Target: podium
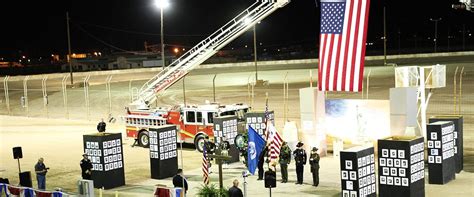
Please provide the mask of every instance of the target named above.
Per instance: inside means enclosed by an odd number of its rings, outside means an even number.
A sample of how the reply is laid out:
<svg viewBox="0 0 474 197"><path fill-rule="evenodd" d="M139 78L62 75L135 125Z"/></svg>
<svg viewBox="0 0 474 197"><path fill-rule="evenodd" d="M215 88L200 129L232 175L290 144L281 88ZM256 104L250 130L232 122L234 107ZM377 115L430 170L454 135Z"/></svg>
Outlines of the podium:
<svg viewBox="0 0 474 197"><path fill-rule="evenodd" d="M375 163L374 146L358 146L348 149L344 150L340 152L341 185L342 193L342 197L354 197L365 196L376 197L376 182L375 167Z"/></svg>
<svg viewBox="0 0 474 197"><path fill-rule="evenodd" d="M162 125L164 126L152 127L149 129L150 153L150 161L151 179L162 179L174 176L178 170L177 147L177 141L178 133L176 125Z"/></svg>
<svg viewBox="0 0 474 197"><path fill-rule="evenodd" d="M434 116L429 119L429 123L431 123L439 121L452 121L454 124L454 132L453 132L455 144L454 149L455 167L456 173L460 173L463 169L463 116L453 115L442 115L440 116Z"/></svg>
<svg viewBox="0 0 474 197"><path fill-rule="evenodd" d="M425 197L424 174L424 138L415 136L393 136L387 138L378 140L378 156L379 160L378 167L379 189L379 196L398 197Z"/></svg>
<svg viewBox="0 0 474 197"><path fill-rule="evenodd" d="M428 151L428 161L429 183L432 184L445 184L454 179L455 179L455 174L456 168L455 163L454 144L454 123L450 121L438 121L427 125Z"/></svg>
<svg viewBox="0 0 474 197"><path fill-rule="evenodd" d="M97 133L95 134L83 135L83 141L84 151L88 156L91 161L93 166L92 171L92 179L94 182L94 188L100 188L109 189L125 185L124 167L122 145L122 138L121 133Z"/></svg>

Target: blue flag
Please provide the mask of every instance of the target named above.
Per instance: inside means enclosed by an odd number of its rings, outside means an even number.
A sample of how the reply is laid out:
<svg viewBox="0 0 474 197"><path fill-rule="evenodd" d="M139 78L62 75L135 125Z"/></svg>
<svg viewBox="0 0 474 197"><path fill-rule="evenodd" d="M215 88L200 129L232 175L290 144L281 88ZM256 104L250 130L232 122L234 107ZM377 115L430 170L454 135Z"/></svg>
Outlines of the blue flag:
<svg viewBox="0 0 474 197"><path fill-rule="evenodd" d="M249 125L248 134L248 150L247 148L248 154L247 153L248 161L248 168L249 172L253 175L255 172L258 163L259 157L265 145L265 142L263 138Z"/></svg>

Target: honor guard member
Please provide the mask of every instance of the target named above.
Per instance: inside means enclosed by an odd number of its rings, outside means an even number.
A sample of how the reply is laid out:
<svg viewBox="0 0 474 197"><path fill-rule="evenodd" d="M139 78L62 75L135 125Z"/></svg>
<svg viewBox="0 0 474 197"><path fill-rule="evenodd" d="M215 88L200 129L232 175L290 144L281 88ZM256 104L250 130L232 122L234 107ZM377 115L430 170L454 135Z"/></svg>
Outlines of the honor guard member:
<svg viewBox="0 0 474 197"><path fill-rule="evenodd" d="M282 146L280 150L279 161L281 169L282 181L280 182L285 183L288 181L288 170L287 170L289 163L290 165L291 157L291 150L288 145L287 142L283 142Z"/></svg>
<svg viewBox="0 0 474 197"><path fill-rule="evenodd" d="M296 170L297 176L297 180L296 184L303 184L303 177L304 165L306 164L307 156L306 152L303 148L303 144L304 145L301 141L297 143L297 148L293 153L293 155L295 159Z"/></svg>
<svg viewBox="0 0 474 197"><path fill-rule="evenodd" d="M313 179L313 186L317 187L319 184L319 164L320 156L317 151L318 151L318 148L314 147L313 147L311 152L310 155L309 162L311 167L311 171Z"/></svg>
<svg viewBox="0 0 474 197"><path fill-rule="evenodd" d="M263 180L264 174L264 168L263 166L267 156L268 149L268 145L266 146L265 146L261 153L259 157L258 164L258 179L256 180Z"/></svg>
<svg viewBox="0 0 474 197"><path fill-rule="evenodd" d="M83 158L80 162L80 165L82 173L82 178L86 180L93 180L91 179L92 169L92 164L90 160L88 159L88 155L86 154L82 154Z"/></svg>
<svg viewBox="0 0 474 197"><path fill-rule="evenodd" d="M215 148L216 150L215 144L213 143L209 140L209 136L205 136L204 141L204 145L206 149L207 153L207 155L213 155L215 152ZM209 169L209 173L212 173L211 168L212 162L210 162L214 159L208 157L208 161L207 159Z"/></svg>

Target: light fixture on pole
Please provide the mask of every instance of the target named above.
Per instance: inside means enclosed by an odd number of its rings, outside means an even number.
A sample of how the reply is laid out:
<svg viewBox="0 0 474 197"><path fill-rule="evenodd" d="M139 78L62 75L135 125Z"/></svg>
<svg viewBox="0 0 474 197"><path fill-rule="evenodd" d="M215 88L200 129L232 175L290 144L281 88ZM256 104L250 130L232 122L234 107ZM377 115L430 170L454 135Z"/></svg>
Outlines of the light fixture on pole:
<svg viewBox="0 0 474 197"><path fill-rule="evenodd" d="M156 7L160 9L161 31L160 36L161 34L161 48L162 64L163 70L165 66L165 62L164 45L164 28L163 21L164 9L168 7L169 7L170 4L168 0L154 0L154 3Z"/></svg>
<svg viewBox="0 0 474 197"><path fill-rule="evenodd" d="M430 18L430 21L435 22L435 26L434 41L434 51L436 54L437 50L437 31L438 21L440 21L443 19L441 18L436 19Z"/></svg>

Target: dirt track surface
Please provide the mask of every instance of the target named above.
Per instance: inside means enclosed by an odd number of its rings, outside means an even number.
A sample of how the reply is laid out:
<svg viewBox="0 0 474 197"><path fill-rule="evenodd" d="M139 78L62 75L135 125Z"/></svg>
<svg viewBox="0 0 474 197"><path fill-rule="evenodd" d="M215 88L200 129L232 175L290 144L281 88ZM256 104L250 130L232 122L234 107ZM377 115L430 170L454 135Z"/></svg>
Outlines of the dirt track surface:
<svg viewBox="0 0 474 197"><path fill-rule="evenodd" d="M111 86L112 107L109 113L108 100L104 84L106 76L95 76L91 78L90 95L90 111L88 115L84 100L84 88L68 89L68 103L67 108L63 106L63 95L60 90L60 79L48 79L49 105L45 108L42 101L41 80L29 81L29 109L20 107L19 99L23 92L22 81L10 82L10 92L11 116L0 116L0 177L10 177L10 182L17 183L18 172L16 160L12 158L11 147L22 146L24 157L21 161L22 171L33 171L33 167L38 157L44 157L46 165L51 168L47 180L48 190L59 186L67 191L76 191L76 182L80 177L79 163L82 151L82 135L95 132L95 127L100 118L106 118L110 112L118 121L114 124L108 123L107 131L124 133L124 126L119 117L125 113L124 108L130 101L129 80L133 80L131 86L139 89L139 86L154 73L143 72L132 76L122 75L114 76ZM447 59L447 84L445 88L435 90L428 109L428 116L453 113L453 79L456 67L464 68L461 113L465 116L464 146L465 166L464 177L468 180L472 180L474 170L474 130L472 126L474 118L474 60L463 60L460 64L453 59ZM216 101L224 104L241 102L252 104L248 96L248 80L253 81L254 75L253 68L244 68L239 70L211 69L193 71L185 78L187 103L201 104L208 100L212 101L212 78L216 73ZM287 73L289 84L289 105L288 119L299 124L299 89L309 86L309 69L316 76L316 65L297 65L292 69L283 69L279 67L262 69L259 73L259 78L268 81L269 85L255 87L253 109L264 110L265 94L269 93L269 108L275 111L277 129L283 128L283 82ZM124 140L124 151L127 186L146 185L152 188L153 182L149 180L149 164L148 149L131 148L132 140ZM389 88L394 87L394 72L392 67L366 67L366 75L371 69L369 99L389 99ZM181 80L160 96L157 102L158 106L179 104L183 102L182 82ZM188 148L184 150L185 171L194 172L199 176L200 154ZM327 186L327 196L335 195L339 190L337 174L330 173L331 179ZM330 93L327 98L362 98L362 93ZM456 188L472 194L472 181L456 186ZM7 115L5 100L2 95L0 106L0 114ZM228 176L239 177L237 170ZM338 164L328 160L328 165ZM442 188L432 190L442 192ZM423 63L428 65L436 62ZM199 182L198 176L194 181ZM331 171L338 172L336 168Z"/></svg>

